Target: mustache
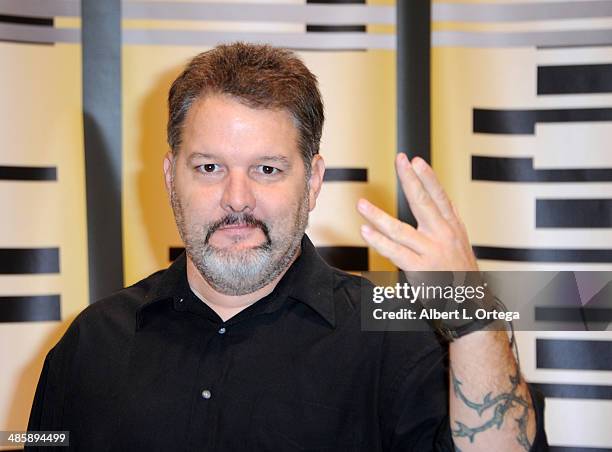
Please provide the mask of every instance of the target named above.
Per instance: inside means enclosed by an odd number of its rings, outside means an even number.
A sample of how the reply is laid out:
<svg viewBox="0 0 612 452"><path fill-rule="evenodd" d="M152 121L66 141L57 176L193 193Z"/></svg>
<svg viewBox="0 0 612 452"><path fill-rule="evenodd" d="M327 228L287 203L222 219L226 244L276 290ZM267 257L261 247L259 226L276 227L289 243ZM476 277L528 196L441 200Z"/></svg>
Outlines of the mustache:
<svg viewBox="0 0 612 452"><path fill-rule="evenodd" d="M271 246L271 240L269 234L269 228L265 223L248 213L236 213L234 214L229 214L209 226L205 239L205 244L208 244L210 238L214 232L223 227L240 224L245 224L251 227L257 227L261 229L266 239L266 244L263 246Z"/></svg>

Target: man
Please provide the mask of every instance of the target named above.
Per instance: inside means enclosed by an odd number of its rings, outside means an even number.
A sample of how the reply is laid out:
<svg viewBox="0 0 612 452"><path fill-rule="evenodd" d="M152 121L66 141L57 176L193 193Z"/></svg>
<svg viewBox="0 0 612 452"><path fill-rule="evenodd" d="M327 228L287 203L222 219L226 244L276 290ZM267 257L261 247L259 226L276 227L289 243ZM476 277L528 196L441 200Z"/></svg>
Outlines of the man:
<svg viewBox="0 0 612 452"><path fill-rule="evenodd" d="M77 450L268 450L272 451L545 450L541 401L535 397L535 409L526 383L522 380L505 332L477 331L444 345L433 332L394 333L362 332L360 326L360 278L330 268L321 260L304 231L322 185L325 164L318 152L323 122L323 107L315 78L295 55L285 50L240 43L218 47L195 57L170 88L168 138L171 150L164 159L165 182L186 252L168 268L85 309L46 358L30 418L29 430L69 430L71 447ZM371 225L362 227L363 239L403 270L477 270L476 262L461 221L425 161L399 156L396 163L402 187L419 223L418 230L391 217L363 199L357 207Z"/></svg>

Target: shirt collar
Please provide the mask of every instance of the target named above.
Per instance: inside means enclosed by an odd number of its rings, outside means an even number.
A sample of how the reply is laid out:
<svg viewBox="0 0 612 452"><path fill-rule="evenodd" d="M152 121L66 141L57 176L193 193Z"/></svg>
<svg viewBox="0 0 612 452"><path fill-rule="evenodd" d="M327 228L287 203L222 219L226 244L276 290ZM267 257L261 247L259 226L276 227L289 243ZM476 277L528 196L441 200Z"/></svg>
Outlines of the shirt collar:
<svg viewBox="0 0 612 452"><path fill-rule="evenodd" d="M304 235L301 242L301 253L281 279L270 295L265 298L278 296L292 299L307 305L323 318L333 327L335 326L335 311L333 294L334 278L334 271L321 257L308 237ZM191 294L187 279L186 268L186 257L184 251L163 273L159 280L152 286L145 296L144 303L137 311L137 326L141 325L142 318L145 313L154 310L154 306L160 306L160 302L172 300L179 311L183 299L187 299Z"/></svg>
<svg viewBox="0 0 612 452"><path fill-rule="evenodd" d="M307 235L303 235L301 246L301 253L283 278L287 277L286 283L291 285L288 293L289 297L305 304L311 308L327 321L331 326L335 327L334 280L334 271L321 257Z"/></svg>

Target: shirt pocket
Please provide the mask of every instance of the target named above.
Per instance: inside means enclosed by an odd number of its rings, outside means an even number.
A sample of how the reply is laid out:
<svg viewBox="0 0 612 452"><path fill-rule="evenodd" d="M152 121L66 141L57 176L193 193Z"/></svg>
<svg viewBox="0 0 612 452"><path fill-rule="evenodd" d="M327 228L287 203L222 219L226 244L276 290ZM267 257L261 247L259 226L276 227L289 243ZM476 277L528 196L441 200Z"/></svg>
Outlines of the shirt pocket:
<svg viewBox="0 0 612 452"><path fill-rule="evenodd" d="M362 432L355 411L349 408L329 406L321 403L296 399L290 400L283 400L270 396L259 398L253 411L251 427L255 450L280 452L289 451L339 451L348 452L361 450Z"/></svg>

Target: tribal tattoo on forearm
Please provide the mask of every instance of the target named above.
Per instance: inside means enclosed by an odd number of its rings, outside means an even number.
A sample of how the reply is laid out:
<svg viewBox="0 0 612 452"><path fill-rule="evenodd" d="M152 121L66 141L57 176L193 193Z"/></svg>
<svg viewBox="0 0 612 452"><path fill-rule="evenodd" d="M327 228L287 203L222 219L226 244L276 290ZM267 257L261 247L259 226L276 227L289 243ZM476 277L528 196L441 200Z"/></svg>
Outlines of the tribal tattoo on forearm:
<svg viewBox="0 0 612 452"><path fill-rule="evenodd" d="M527 434L527 427L529 415L529 404L527 400L519 394L518 390L521 379L520 372L518 366L515 375L510 375L511 388L509 392L504 392L494 396L491 392L487 393L481 403L468 399L462 391L461 387L462 383L455 375L451 368L450 373L453 390L456 396L464 405L477 412L480 417L488 410L493 408L493 413L491 417L480 425L473 427L469 427L463 423L455 420L456 428L451 430L454 437L467 437L472 444L477 434L488 430L494 427L500 429L503 423L507 413L512 407L521 407L522 411L519 417L514 419L518 426L518 433L516 438L518 442L527 452L532 447Z"/></svg>

